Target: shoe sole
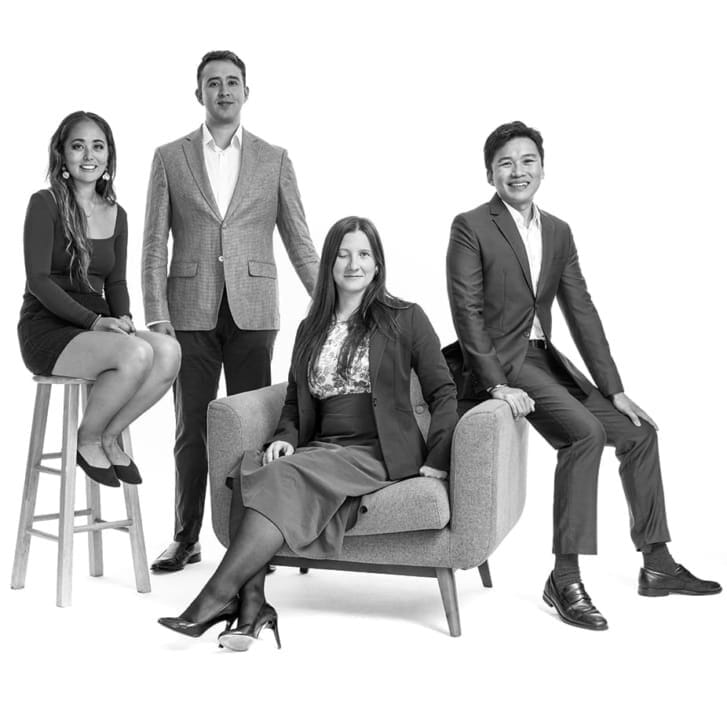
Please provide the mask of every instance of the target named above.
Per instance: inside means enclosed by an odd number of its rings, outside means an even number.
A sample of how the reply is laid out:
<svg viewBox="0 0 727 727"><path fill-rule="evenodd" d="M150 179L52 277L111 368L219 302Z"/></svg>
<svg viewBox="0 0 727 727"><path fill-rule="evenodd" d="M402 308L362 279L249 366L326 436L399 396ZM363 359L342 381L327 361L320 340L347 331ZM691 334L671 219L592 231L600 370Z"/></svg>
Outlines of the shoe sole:
<svg viewBox="0 0 727 727"><path fill-rule="evenodd" d="M603 631L608 629L608 624L604 624L603 626L596 626L586 625L575 621L562 614L550 597L544 592L543 595L543 600L549 607L553 608L564 623L586 630Z"/></svg>
<svg viewBox="0 0 727 727"><path fill-rule="evenodd" d="M197 563L201 561L201 554L197 554L190 557L185 564L176 567L156 566L152 565L149 569L153 572L175 572L183 569L187 565Z"/></svg>
<svg viewBox="0 0 727 727"><path fill-rule="evenodd" d="M254 642L257 641L254 637L240 634L221 634L218 638L218 642L219 646L234 651L242 652L247 651Z"/></svg>
<svg viewBox="0 0 727 727"><path fill-rule="evenodd" d="M715 595L721 593L722 589L711 591L696 591L685 589L660 589L645 587L638 587L638 594L647 597L664 597L672 594L677 595L702 596Z"/></svg>

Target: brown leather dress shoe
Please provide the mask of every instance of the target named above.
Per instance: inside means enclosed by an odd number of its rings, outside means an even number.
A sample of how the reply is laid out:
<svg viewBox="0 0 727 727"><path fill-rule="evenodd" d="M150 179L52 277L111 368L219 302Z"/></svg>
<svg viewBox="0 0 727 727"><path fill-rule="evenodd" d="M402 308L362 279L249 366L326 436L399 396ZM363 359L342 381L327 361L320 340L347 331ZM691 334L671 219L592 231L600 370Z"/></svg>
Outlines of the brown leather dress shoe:
<svg viewBox="0 0 727 727"><path fill-rule="evenodd" d="M592 603L582 583L576 582L559 589L556 585L552 571L545 585L543 600L550 606L556 609L561 619L568 624L591 630L606 630L608 626L607 621Z"/></svg>
<svg viewBox="0 0 727 727"><path fill-rule="evenodd" d="M699 579L678 563L675 572L671 574L645 568L641 568L638 581L638 593L643 596L653 597L664 596L671 594L696 595L713 595L722 592L722 586L717 582Z"/></svg>
<svg viewBox="0 0 727 727"><path fill-rule="evenodd" d="M183 543L175 541L166 548L153 562L151 566L151 571L156 573L161 572L171 572L181 570L189 563L195 563L201 561L201 549L199 542L191 543Z"/></svg>

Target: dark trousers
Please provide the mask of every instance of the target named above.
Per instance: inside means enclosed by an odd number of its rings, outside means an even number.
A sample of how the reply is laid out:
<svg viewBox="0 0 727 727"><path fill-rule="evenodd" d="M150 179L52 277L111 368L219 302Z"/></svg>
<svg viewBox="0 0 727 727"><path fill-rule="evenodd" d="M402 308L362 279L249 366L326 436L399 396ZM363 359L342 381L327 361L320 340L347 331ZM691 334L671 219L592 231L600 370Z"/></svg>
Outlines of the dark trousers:
<svg viewBox="0 0 727 727"><path fill-rule="evenodd" d="M553 520L553 553L558 554L595 554L597 550L597 490L599 466L605 445L613 446L620 463L619 471L629 510L631 537L637 549L649 551L650 544L669 541L656 431L644 420L638 428L595 388L586 395L550 350L530 348L518 377L509 383L526 391L535 402L535 410L527 419L558 453L554 487Z"/></svg>
<svg viewBox="0 0 727 727"><path fill-rule="evenodd" d="M206 417L208 404L217 396L220 373L224 366L227 396L270 385L273 348L277 330L241 330L234 324L225 293L220 308L216 327L208 331L177 331L176 335L182 351L181 369L174 386L174 395L176 419L176 435L174 451L176 475L175 519L175 542L194 542L198 539L204 512L208 469Z"/></svg>

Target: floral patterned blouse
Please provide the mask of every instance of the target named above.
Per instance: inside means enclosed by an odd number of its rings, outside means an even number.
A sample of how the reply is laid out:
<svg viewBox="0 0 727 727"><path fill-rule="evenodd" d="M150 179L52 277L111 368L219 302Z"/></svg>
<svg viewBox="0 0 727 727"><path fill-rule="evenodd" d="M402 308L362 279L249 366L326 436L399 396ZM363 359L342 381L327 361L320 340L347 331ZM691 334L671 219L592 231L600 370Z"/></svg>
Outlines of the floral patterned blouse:
<svg viewBox="0 0 727 727"><path fill-rule="evenodd" d="M337 373L338 357L348 332L348 326L346 321L338 321L333 324L323 345L318 359L309 372L308 381L310 392L315 398L324 399L337 395L347 394L370 393L371 389L369 373L369 341L367 336L356 352L349 373L348 379L344 379Z"/></svg>

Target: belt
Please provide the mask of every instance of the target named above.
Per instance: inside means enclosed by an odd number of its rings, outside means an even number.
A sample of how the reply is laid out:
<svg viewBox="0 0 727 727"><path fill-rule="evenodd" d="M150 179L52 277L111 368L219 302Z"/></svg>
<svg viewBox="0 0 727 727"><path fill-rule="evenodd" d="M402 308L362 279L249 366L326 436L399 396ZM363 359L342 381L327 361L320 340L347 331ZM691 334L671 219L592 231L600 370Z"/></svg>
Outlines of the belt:
<svg viewBox="0 0 727 727"><path fill-rule="evenodd" d="M536 348L547 349L548 347L547 342L542 339L530 339L528 342L529 346Z"/></svg>

